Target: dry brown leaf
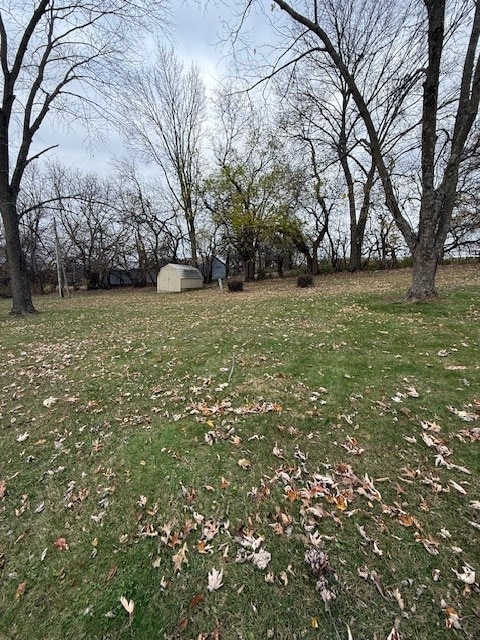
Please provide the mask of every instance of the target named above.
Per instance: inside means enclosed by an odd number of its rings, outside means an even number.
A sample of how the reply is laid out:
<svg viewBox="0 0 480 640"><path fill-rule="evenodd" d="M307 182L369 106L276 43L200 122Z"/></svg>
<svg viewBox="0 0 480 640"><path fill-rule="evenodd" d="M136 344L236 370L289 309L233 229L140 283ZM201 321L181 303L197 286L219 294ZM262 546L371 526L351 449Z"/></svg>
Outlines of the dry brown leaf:
<svg viewBox="0 0 480 640"><path fill-rule="evenodd" d="M117 572L117 566L112 566L107 575L106 580L108 581L112 580L115 576Z"/></svg>
<svg viewBox="0 0 480 640"><path fill-rule="evenodd" d="M179 620L177 627L178 632L181 633L186 629L189 623L189 622L188 618L183 618Z"/></svg>
<svg viewBox="0 0 480 640"><path fill-rule="evenodd" d="M187 554L188 552L188 548L185 542L182 547L172 558L176 572L180 571L183 564L188 564Z"/></svg>
<svg viewBox="0 0 480 640"><path fill-rule="evenodd" d="M455 574L459 580L468 585L474 584L476 579L475 571L472 567L468 565L464 565L462 568L462 573L458 572L454 569L452 570Z"/></svg>
<svg viewBox="0 0 480 640"><path fill-rule="evenodd" d="M24 594L26 589L27 583L28 582L23 582L19 584L16 590L15 597L16 599L20 599Z"/></svg>
<svg viewBox="0 0 480 640"><path fill-rule="evenodd" d="M283 449L280 448L276 442L275 445L272 451L273 455L280 459L283 459L284 457L283 453Z"/></svg>
<svg viewBox="0 0 480 640"><path fill-rule="evenodd" d="M267 550L261 549L257 552L251 555L251 561L258 569L263 570L267 567L271 559L271 555Z"/></svg>
<svg viewBox="0 0 480 640"><path fill-rule="evenodd" d="M376 555L381 556L383 556L383 551L379 548L378 543L379 542L375 540L373 543L373 551Z"/></svg>
<svg viewBox="0 0 480 640"><path fill-rule="evenodd" d="M58 398L51 396L50 396L43 401L43 406L50 408L55 405L58 400Z"/></svg>
<svg viewBox="0 0 480 640"><path fill-rule="evenodd" d="M394 588L393 594L396 600L401 611L404 611L405 607L404 601L402 596L398 588Z"/></svg>
<svg viewBox="0 0 480 640"><path fill-rule="evenodd" d="M4 497L6 493L6 481L2 479L0 479L0 499Z"/></svg>
<svg viewBox="0 0 480 640"><path fill-rule="evenodd" d="M442 601L442 609L446 617L445 621L445 625L448 630L453 628L458 630L462 628L461 627L459 615L456 609L452 607L448 606Z"/></svg>
<svg viewBox="0 0 480 640"><path fill-rule="evenodd" d="M450 479L449 481L452 486L460 493L463 495L466 495L467 493L463 487L454 481L455 480Z"/></svg>
<svg viewBox="0 0 480 640"><path fill-rule="evenodd" d="M65 551L69 549L69 546L65 538L61 537L55 541L54 545L58 551Z"/></svg>
<svg viewBox="0 0 480 640"><path fill-rule="evenodd" d="M196 594L191 600L189 604L189 608L192 609L196 607L204 601L204 596L200 594Z"/></svg>
<svg viewBox="0 0 480 640"><path fill-rule="evenodd" d="M410 527L413 526L415 521L413 516L409 515L411 514L400 514L398 518L398 520L402 525L406 527Z"/></svg>
<svg viewBox="0 0 480 640"><path fill-rule="evenodd" d="M238 467L239 465L242 469L247 470L250 468L251 464L251 463L248 459L242 458L237 461Z"/></svg>
<svg viewBox="0 0 480 640"><path fill-rule="evenodd" d="M388 637L387 636L387 640L401 640L397 628L394 626L391 631Z"/></svg>

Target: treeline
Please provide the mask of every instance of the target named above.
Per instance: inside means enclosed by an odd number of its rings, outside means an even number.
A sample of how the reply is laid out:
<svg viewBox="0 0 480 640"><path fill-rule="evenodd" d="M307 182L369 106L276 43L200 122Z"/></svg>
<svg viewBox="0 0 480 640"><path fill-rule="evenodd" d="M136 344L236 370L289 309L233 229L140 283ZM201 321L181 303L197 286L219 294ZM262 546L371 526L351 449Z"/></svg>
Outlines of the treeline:
<svg viewBox="0 0 480 640"><path fill-rule="evenodd" d="M477 113L480 96L480 7L478 3L393 0L384 3L330 0L313 4L316 12L296 13L288 2L274 2L277 60L266 59L263 73L257 59L250 68L254 81L225 82L207 96L199 67L183 65L172 49L159 44L147 61L124 60L122 65L106 68L102 89L108 86L109 106L96 104L88 93L76 97L111 118L123 136L126 153L108 176L68 169L53 161L48 148L27 158L35 134L52 105L55 93L45 89L39 98L49 55L25 67L24 91L31 86L31 103L14 99L12 74L24 68L2 61L10 101L31 124L15 129L15 120L2 120L21 136L15 169L0 171L4 225L0 242L0 264L2 284L15 283L13 313L34 312L24 274L39 292L54 287L57 257L60 252L70 284L91 287L109 286L111 271L130 273L129 282L147 283L164 263L183 261L202 266L208 282L214 257L223 260L229 274L241 273L246 281L296 268L315 275L323 269L389 268L411 258L414 272L407 298L415 301L435 295L435 270L445 256L476 256L480 240L479 164L480 132ZM43 43L44 31L35 32L38 43L50 55L61 41L68 51L69 22L61 11L34 15L38 27L44 21L64 31ZM79 12L78 33L97 26ZM249 75L245 50L235 62ZM88 66L91 59L79 44L78 57ZM59 72L56 88L61 96L65 85ZM71 64L71 81L77 83L77 64ZM27 57L28 49L20 39L20 54ZM247 3L244 18L255 3ZM92 83L100 78L92 68Z"/></svg>

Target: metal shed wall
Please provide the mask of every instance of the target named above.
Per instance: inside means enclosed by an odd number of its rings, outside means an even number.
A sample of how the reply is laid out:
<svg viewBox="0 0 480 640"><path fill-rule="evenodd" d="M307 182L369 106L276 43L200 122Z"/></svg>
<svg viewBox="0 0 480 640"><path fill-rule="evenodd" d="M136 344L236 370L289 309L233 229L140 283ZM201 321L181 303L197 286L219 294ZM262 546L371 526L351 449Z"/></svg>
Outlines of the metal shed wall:
<svg viewBox="0 0 480 640"><path fill-rule="evenodd" d="M180 292L186 290L199 288L203 288L203 278L198 269L187 265L169 264L160 269L157 279L157 292Z"/></svg>

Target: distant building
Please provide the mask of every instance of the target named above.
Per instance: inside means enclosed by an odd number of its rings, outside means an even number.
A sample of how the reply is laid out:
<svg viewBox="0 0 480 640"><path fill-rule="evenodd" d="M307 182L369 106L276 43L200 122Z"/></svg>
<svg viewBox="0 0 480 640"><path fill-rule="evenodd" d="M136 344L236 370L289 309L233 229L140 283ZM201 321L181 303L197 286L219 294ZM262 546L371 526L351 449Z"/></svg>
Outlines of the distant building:
<svg viewBox="0 0 480 640"><path fill-rule="evenodd" d="M200 259L198 261L198 269L202 274L206 282L213 281L226 278L226 264L221 260L214 256L213 257Z"/></svg>
<svg viewBox="0 0 480 640"><path fill-rule="evenodd" d="M139 286L152 285L156 284L157 278L157 269L151 269L146 272L137 268L126 270L118 268L115 268L108 271L106 286L110 287L125 286Z"/></svg>

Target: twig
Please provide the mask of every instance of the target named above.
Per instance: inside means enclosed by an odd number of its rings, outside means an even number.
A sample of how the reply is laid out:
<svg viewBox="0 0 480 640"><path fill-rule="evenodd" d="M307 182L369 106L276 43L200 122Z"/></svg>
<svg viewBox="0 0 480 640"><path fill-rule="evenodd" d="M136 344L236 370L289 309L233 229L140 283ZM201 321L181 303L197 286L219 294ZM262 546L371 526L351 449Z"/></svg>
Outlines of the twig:
<svg viewBox="0 0 480 640"><path fill-rule="evenodd" d="M235 364L235 353L233 353L232 356L232 365L229 374L227 382L229 385L232 378L234 370Z"/></svg>

